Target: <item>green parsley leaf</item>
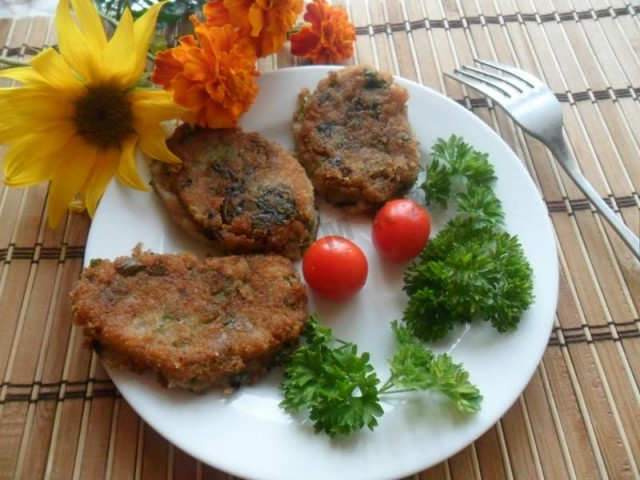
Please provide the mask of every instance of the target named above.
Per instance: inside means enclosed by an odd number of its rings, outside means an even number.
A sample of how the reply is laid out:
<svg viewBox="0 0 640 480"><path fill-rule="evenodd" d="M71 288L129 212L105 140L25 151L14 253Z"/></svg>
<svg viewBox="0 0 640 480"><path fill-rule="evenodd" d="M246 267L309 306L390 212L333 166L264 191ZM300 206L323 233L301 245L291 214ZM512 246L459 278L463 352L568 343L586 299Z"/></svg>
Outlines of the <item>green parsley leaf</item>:
<svg viewBox="0 0 640 480"><path fill-rule="evenodd" d="M313 346L325 346L331 348L336 341L336 340L331 329L319 323L316 315L311 315L303 330L303 335L308 345Z"/></svg>
<svg viewBox="0 0 640 480"><path fill-rule="evenodd" d="M449 165L445 163L440 163L437 157L434 157L427 167L426 174L426 179L421 186L426 195L425 199L428 206L434 203L438 203L441 207L446 208L451 194L451 169Z"/></svg>
<svg viewBox="0 0 640 480"><path fill-rule="evenodd" d="M349 434L366 426L372 430L377 426L377 418L383 414L379 400L377 387L379 380L369 360L369 353L358 354L356 345L336 340L329 329L320 325L313 315L303 332L308 344L295 350L286 367L281 387L285 395L281 405L289 413L297 413L307 409L316 432L323 432L332 437Z"/></svg>
<svg viewBox="0 0 640 480"><path fill-rule="evenodd" d="M504 221L504 214L501 203L491 188L486 186L473 186L469 185L467 192L458 193L456 197L458 208L461 214L471 218L476 226L501 226Z"/></svg>
<svg viewBox="0 0 640 480"><path fill-rule="evenodd" d="M312 315L303 332L307 345L299 346L287 363L281 385L284 395L281 407L293 414L307 412L316 432L324 432L331 437L344 436L366 427L372 430L378 425L378 418L384 413L379 400L380 395L431 389L439 391L451 399L461 412L474 412L479 410L482 398L476 387L469 383L468 374L460 365L454 364L448 355L435 355L413 336L410 330L394 321L392 328L395 334L398 348L390 362L392 375L381 388L368 353L359 354L355 345L335 338L330 329L319 324L316 317Z"/></svg>
<svg viewBox="0 0 640 480"><path fill-rule="evenodd" d="M426 178L421 187L425 192L427 206L434 202L445 208L454 194L468 192L469 187L489 187L496 179L494 168L488 160L488 155L476 150L456 135L452 135L448 140L438 139L433 146L431 152L431 159L426 171Z"/></svg>
<svg viewBox="0 0 640 480"><path fill-rule="evenodd" d="M404 320L416 335L425 340L432 341L443 338L456 323L467 323L479 318L487 320L500 332L510 331L516 328L523 313L533 301L533 272L516 237L489 227L477 227L472 218L456 217L450 221L421 254L416 262L405 271L405 290L409 295L409 301L404 313Z"/></svg>
<svg viewBox="0 0 640 480"><path fill-rule="evenodd" d="M388 383L402 389L417 390L428 390L432 389L442 393L451 399L459 410L466 413L472 413L480 410L482 397L477 387L469 382L469 375L460 364L455 364L449 355L445 354L435 355L418 340L409 329L394 321L392 325L398 346L391 360L391 377Z"/></svg>
<svg viewBox="0 0 640 480"><path fill-rule="evenodd" d="M504 213L501 203L491 186L496 179L493 167L489 162L487 154L478 151L453 134L448 140L438 139L432 149L431 162L427 167L427 177L421 188L425 190L426 198L444 207L454 200L458 214L433 238L414 264L405 271L405 289L410 299L402 317L409 328L423 340L434 341L446 336L455 324L470 322L480 318L489 321L500 333L515 329L522 315L533 301L533 273L518 239L503 231Z"/></svg>

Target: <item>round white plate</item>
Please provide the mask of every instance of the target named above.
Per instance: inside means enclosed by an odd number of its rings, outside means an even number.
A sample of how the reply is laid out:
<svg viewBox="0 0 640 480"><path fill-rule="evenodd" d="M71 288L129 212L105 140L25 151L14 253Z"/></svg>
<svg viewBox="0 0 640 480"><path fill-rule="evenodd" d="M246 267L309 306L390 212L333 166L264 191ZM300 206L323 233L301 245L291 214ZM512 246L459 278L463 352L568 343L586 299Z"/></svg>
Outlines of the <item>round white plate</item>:
<svg viewBox="0 0 640 480"><path fill-rule="evenodd" d="M395 479L425 469L451 456L475 440L501 418L524 389L543 355L554 317L558 288L558 268L554 237L545 207L528 173L508 146L482 121L451 100L431 90L400 78L396 81L410 91L409 116L425 158L436 138L457 134L481 151L488 152L498 177L495 189L505 208L507 231L518 235L535 273L535 301L514 333L499 334L484 321L451 333L444 341L432 346L438 352L449 351L456 362L463 362L484 397L481 412L471 415L459 414L438 395L426 393L384 401L385 412L376 431L362 431L346 439L330 440L327 436L314 434L312 426L301 418L293 418L279 408L281 369L275 370L265 380L227 396L214 391L201 395L163 389L151 374L141 375L110 369L109 374L125 398L147 423L178 447L209 465L246 479L275 480L362 480ZM402 268L381 262L371 244L369 218L349 217L321 204L321 224L319 236L338 233L355 241L367 256L370 269L366 287L352 300L343 304L325 303L310 293L310 311L318 313L320 321L332 327L338 337L358 343L360 351L368 351L383 383L388 375L387 361L395 347L389 323L400 318L407 298L402 291ZM85 263L94 258L110 258L129 254L138 241L157 253L188 251L202 256L207 250L174 226L154 192L137 192L112 181L94 217L87 244ZM331 67L302 67L263 74L259 79L260 93L253 107L242 119L241 126L248 131L257 131L288 148L293 147L290 129L298 92L304 87L314 88ZM433 214L435 232L444 224L444 216ZM143 174L149 175L141 160Z"/></svg>

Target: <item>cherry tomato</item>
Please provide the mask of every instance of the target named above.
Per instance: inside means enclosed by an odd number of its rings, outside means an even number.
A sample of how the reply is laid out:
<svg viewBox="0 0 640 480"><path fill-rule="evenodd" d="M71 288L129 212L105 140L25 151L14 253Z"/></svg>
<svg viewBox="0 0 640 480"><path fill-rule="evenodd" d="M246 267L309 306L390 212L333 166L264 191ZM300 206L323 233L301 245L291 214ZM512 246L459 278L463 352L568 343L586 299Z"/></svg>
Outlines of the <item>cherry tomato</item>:
<svg viewBox="0 0 640 480"><path fill-rule="evenodd" d="M339 236L328 236L319 239L311 245L303 257L302 268L305 280L312 289L323 296L334 301L344 301L356 294L365 284L368 272L368 265L367 260L361 249L355 244L347 239Z"/></svg>
<svg viewBox="0 0 640 480"><path fill-rule="evenodd" d="M408 262L417 256L426 246L429 238L431 227L431 221L428 212L417 203L409 199L397 199L389 202L380 209L374 218L372 230L373 243L379 254L386 260L397 263Z"/></svg>

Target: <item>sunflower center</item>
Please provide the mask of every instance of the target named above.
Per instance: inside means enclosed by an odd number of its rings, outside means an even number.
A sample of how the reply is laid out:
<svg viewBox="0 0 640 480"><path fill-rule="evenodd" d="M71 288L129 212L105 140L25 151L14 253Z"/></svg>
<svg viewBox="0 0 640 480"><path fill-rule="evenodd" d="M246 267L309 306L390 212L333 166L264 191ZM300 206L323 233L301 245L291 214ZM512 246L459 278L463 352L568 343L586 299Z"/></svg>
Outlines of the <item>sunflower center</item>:
<svg viewBox="0 0 640 480"><path fill-rule="evenodd" d="M127 100L126 93L113 86L102 86L98 87L89 87L86 95L78 99L75 104L75 114L73 119L78 133L90 143L102 149L106 149L120 146L125 139L134 132L133 121L133 114L130 102Z"/></svg>

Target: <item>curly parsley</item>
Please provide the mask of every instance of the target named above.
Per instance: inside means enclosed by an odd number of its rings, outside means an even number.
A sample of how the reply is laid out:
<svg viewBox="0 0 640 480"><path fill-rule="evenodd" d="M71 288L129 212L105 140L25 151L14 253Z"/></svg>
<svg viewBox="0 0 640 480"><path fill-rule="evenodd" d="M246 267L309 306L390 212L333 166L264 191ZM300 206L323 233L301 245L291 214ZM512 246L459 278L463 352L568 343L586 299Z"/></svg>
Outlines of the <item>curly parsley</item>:
<svg viewBox="0 0 640 480"><path fill-rule="evenodd" d="M397 348L390 362L391 368L391 376L384 386L380 388L380 393L394 393L389 387L394 386L404 391L423 390L432 390L439 391L453 401L459 411L469 413L479 411L482 398L477 387L469 382L469 375L462 365L454 363L449 355L445 354L436 355L417 339L409 329L395 320L392 325L397 344Z"/></svg>
<svg viewBox="0 0 640 480"><path fill-rule="evenodd" d="M392 325L398 347L390 361L392 375L382 386L370 362L368 353L358 354L357 347L352 343L336 339L330 329L319 324L316 316L312 315L303 332L307 344L298 348L287 363L281 385L284 395L281 406L290 413L307 412L316 432L323 432L332 437L349 434L366 426L372 431L378 424L377 418L384 414L380 401L380 396L409 391L436 390L449 397L461 412L474 412L479 410L482 398L477 388L468 381L469 374L458 364L454 364L448 354L435 355L413 336L406 327L402 327L396 321Z"/></svg>
<svg viewBox="0 0 640 480"><path fill-rule="evenodd" d="M315 316L312 316L302 332L308 344L298 348L287 363L281 385L284 395L281 406L290 413L297 413L307 410L317 432L321 431L332 437L349 434L366 426L372 430L377 426L376 418L382 415L383 411L380 405L377 387L379 380L369 360L369 353L358 354L356 345L335 339L330 329L319 324Z"/></svg>
<svg viewBox="0 0 640 480"><path fill-rule="evenodd" d="M458 323L465 323L481 318L490 322L500 333L515 329L523 313L533 302L533 272L517 237L510 235L502 229L504 214L501 204L491 187L496 178L493 168L485 154L477 151L456 135L447 140L439 139L432 149L432 159L427 168L427 178L420 188L425 190L427 201L446 207L452 198L459 212L429 243L427 247L405 273L405 289L410 299L402 317L409 328L422 339L430 341L441 339Z"/></svg>

